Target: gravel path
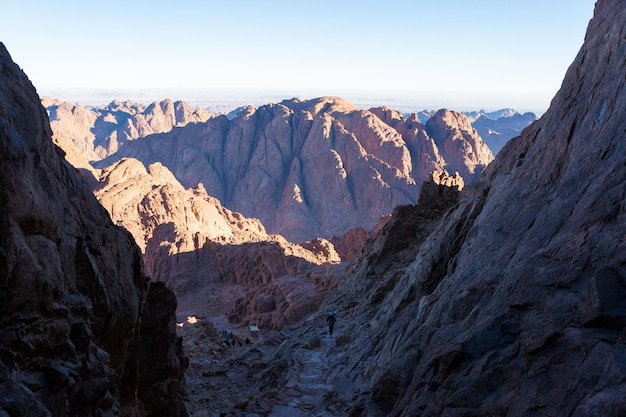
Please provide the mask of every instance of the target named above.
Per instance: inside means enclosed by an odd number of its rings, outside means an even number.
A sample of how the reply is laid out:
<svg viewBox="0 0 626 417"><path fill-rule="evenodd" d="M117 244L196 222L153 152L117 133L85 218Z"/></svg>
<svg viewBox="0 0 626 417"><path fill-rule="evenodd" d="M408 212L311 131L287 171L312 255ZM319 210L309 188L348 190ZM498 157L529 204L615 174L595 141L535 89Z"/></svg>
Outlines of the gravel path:
<svg viewBox="0 0 626 417"><path fill-rule="evenodd" d="M179 334L183 336L185 350L190 359L190 365L186 373L186 385L185 389L189 411L193 417L326 417L347 415L349 403L352 399L353 388L349 382L339 385L329 383L330 360L341 348L341 324L337 325L333 337L329 336L325 323L319 318L309 318L310 325L303 335L301 327L286 328L281 331L261 331L258 338L251 338L248 327L240 327L227 321L224 315L229 307L229 296L237 293L237 288L225 287L208 294L196 294L179 298ZM223 337L219 330L232 331L236 341L242 341L242 346L237 342L233 349L222 344ZM250 346L245 345L245 337L251 340ZM261 378L269 378L265 384Z"/></svg>

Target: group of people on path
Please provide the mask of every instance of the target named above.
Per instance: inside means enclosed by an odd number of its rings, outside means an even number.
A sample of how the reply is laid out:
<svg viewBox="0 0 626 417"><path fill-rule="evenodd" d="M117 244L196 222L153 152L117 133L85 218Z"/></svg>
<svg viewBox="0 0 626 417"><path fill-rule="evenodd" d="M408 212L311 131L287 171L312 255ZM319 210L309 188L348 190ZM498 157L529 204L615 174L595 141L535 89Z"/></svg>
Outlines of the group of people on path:
<svg viewBox="0 0 626 417"><path fill-rule="evenodd" d="M223 344L225 347L233 348L236 346L236 342L241 348L244 344L240 339L236 341L234 336L233 335L232 331L227 329L220 332L222 333L224 337ZM249 346L251 342L249 338L245 338L245 346Z"/></svg>

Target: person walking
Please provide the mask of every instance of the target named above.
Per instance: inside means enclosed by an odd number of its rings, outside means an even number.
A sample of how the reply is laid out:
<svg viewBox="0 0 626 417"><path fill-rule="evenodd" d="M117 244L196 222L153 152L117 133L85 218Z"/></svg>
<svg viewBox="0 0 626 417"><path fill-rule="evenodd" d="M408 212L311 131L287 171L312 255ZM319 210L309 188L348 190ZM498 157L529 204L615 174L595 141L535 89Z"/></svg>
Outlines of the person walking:
<svg viewBox="0 0 626 417"><path fill-rule="evenodd" d="M329 313L326 321L327 321L329 328L329 333L332 338L333 330L336 320L336 318L333 312L331 310Z"/></svg>

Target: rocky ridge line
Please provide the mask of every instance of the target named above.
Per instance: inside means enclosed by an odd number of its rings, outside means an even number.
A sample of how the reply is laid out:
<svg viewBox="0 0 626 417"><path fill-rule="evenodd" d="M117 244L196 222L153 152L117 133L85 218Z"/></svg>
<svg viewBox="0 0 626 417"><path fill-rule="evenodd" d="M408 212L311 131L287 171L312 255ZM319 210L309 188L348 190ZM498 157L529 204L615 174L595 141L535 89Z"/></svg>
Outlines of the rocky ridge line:
<svg viewBox="0 0 626 417"><path fill-rule="evenodd" d="M103 206L108 210L113 221L129 230L142 250L148 272L155 279L164 282L179 295L209 289L215 284L239 284L243 293L230 317L240 323L250 321L264 328L278 328L297 321L318 308L343 270L340 258L329 241L321 238L295 245L278 235L268 235L258 219L248 219L223 207L218 200L208 195L202 186L186 190L163 165L156 163L146 168L137 160L130 158L122 160L103 170L94 193Z"/></svg>
<svg viewBox="0 0 626 417"><path fill-rule="evenodd" d="M48 112L52 129L58 140L71 142L84 157L91 161L102 159L114 153L127 142L156 133L167 132L190 123L206 122L212 115L204 110L191 108L186 102L167 99L146 105L129 101L122 102L115 100L105 106L90 108L62 101L48 97L43 97L42 103Z"/></svg>

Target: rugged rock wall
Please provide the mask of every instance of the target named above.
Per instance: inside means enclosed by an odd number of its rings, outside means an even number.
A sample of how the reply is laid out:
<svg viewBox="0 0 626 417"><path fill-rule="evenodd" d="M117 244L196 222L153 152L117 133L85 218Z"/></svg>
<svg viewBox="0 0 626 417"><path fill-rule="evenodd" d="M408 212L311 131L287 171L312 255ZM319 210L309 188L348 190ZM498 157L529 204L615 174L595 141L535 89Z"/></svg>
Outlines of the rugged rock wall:
<svg viewBox="0 0 626 417"><path fill-rule="evenodd" d="M276 104L244 108L232 121L221 115L201 124L192 124L165 134L155 135L128 143L112 158L132 157L140 160L147 166L158 161L168 168L185 187L194 187L201 182L209 194L220 200L224 206L250 217L259 218L269 232L279 234L294 242L342 235L350 229L361 227L370 230L397 205L415 203L421 183L434 171L446 170L468 175L471 182L494 157L463 115L445 110L432 119L441 122L438 129L431 129L435 137L415 117L405 120L398 113L383 109L359 110L344 100L334 97L303 101L295 99ZM110 165L111 159L100 162L99 167Z"/></svg>
<svg viewBox="0 0 626 417"><path fill-rule="evenodd" d="M129 230L144 253L144 259L148 270L153 278L165 282L175 290L181 292L214 283L244 284L251 287L261 284L266 284L283 275L300 275L325 263L337 263L341 260L331 244L323 239L306 242L300 245L288 242L282 236L267 234L262 224L256 219L250 219L224 208L218 200L208 195L202 186L192 189L185 189L174 177L170 171L159 163L152 164L146 169L138 160L130 158L122 160L103 170L98 185L93 192L110 214L113 221Z"/></svg>
<svg viewBox="0 0 626 417"><path fill-rule="evenodd" d="M338 381L348 375L363 385L361 400L350 415L437 416L622 416L626 414L626 234L626 91L623 87L626 76L626 9L620 0L599 0L583 46L566 75L561 89L546 114L503 148L477 184L466 187L455 209L445 214L429 238L408 253L391 251L392 258L381 258L382 249L362 254L330 307L340 315L340 334L350 337L349 354L339 354L330 379ZM398 211L389 223L414 221L414 214ZM393 240L378 245L393 247Z"/></svg>
<svg viewBox="0 0 626 417"><path fill-rule="evenodd" d="M341 260L331 243L324 239L317 239L299 244L290 243L278 235L268 235L260 222L224 208L218 200L208 195L202 186L194 189L185 189L164 166L156 162L146 169L138 160L130 158L122 160L103 170L95 194L115 222L130 231L142 250L146 267L153 278L165 283L179 294L204 290L210 291L213 284L240 284L242 294L231 317L236 322L251 322L265 328L279 329L304 317L319 307L343 271Z"/></svg>
<svg viewBox="0 0 626 417"><path fill-rule="evenodd" d="M108 215L73 168L64 161L62 151L51 142L52 134L45 110L29 80L11 59L4 45L0 44L0 236L0 415L20 416L107 415L145 416L177 414L176 397L185 360L177 346L174 322L175 299L170 291L160 285L151 285L144 274L141 254L129 233L111 223ZM145 372L155 361L159 363L159 375ZM147 339L157 333L161 337Z"/></svg>
<svg viewBox="0 0 626 417"><path fill-rule="evenodd" d="M170 241L181 253L196 250L208 241L233 244L262 240L268 237L262 224L256 219L248 219L239 214L223 208L218 200L208 195L202 186L192 189L186 189L177 181L169 170L158 162L146 168L140 161L131 158L120 161L104 169L94 190L95 196L108 211L113 221L129 230L143 252L164 225L171 225L173 234L158 236L156 246Z"/></svg>

